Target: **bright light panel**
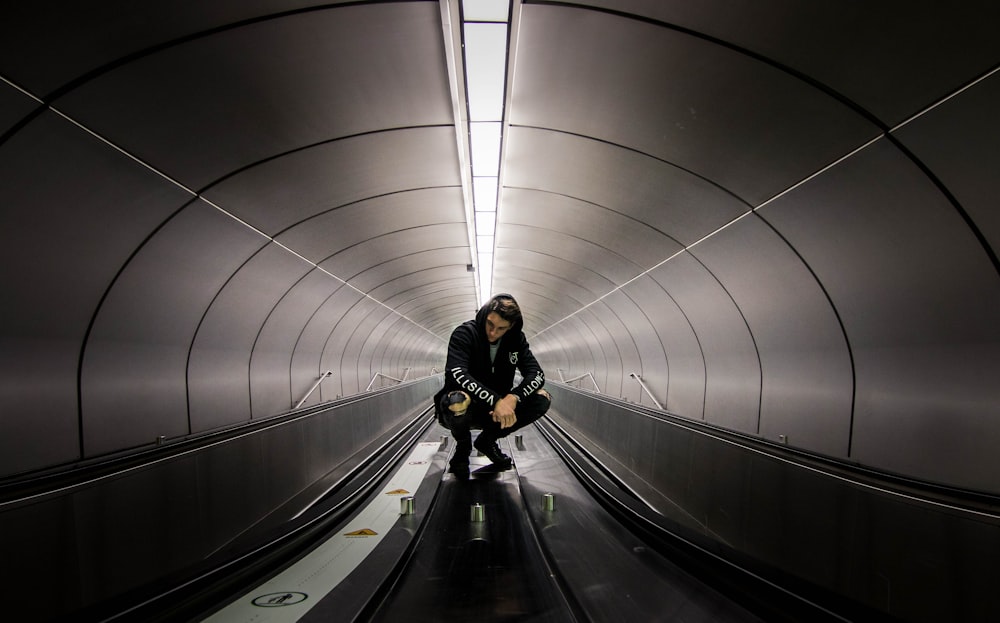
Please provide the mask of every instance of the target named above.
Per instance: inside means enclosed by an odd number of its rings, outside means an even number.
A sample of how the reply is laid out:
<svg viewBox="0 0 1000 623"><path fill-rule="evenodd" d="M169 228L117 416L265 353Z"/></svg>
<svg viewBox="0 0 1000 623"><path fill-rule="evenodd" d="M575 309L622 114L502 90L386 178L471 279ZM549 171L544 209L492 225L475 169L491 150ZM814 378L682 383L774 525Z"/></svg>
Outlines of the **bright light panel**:
<svg viewBox="0 0 1000 623"><path fill-rule="evenodd" d="M480 253L493 252L494 244L494 236L490 235L477 235L477 246Z"/></svg>
<svg viewBox="0 0 1000 623"><path fill-rule="evenodd" d="M502 121L506 65L507 23L464 23L466 72L470 121Z"/></svg>
<svg viewBox="0 0 1000 623"><path fill-rule="evenodd" d="M464 19L467 21L488 21L503 22L507 21L509 12L509 0L463 0L463 7Z"/></svg>
<svg viewBox="0 0 1000 623"><path fill-rule="evenodd" d="M470 127L470 147L472 158L472 176L498 176L501 144L501 124L497 122L471 122Z"/></svg>
<svg viewBox="0 0 1000 623"><path fill-rule="evenodd" d="M474 224L475 242L477 250L477 275L480 295L484 303L492 294L493 255L496 233L498 182L502 141L505 79L507 66L507 43L510 0L462 0L465 81L468 110L468 133L470 163L464 163L471 168L475 220Z"/></svg>
<svg viewBox="0 0 1000 623"><path fill-rule="evenodd" d="M488 301L492 294L493 257L492 253L479 253L479 274L482 303Z"/></svg>
<svg viewBox="0 0 1000 623"><path fill-rule="evenodd" d="M475 211L480 212L495 212L497 199L498 181L497 177L481 177L479 178L473 178L473 190Z"/></svg>
<svg viewBox="0 0 1000 623"><path fill-rule="evenodd" d="M487 212L477 211L475 215L476 231L478 235L492 237L495 233L496 212L488 211ZM480 250L485 250L481 246ZM489 247L492 248L492 243Z"/></svg>

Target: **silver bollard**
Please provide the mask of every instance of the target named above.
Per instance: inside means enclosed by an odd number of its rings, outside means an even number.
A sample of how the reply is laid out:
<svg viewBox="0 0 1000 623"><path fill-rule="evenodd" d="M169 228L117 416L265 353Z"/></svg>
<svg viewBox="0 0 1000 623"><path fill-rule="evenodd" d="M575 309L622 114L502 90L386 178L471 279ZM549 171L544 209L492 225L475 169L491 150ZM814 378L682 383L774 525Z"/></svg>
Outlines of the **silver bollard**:
<svg viewBox="0 0 1000 623"><path fill-rule="evenodd" d="M555 497L553 493L546 493L542 495L542 510L546 512L550 512L555 510Z"/></svg>
<svg viewBox="0 0 1000 623"><path fill-rule="evenodd" d="M400 499L400 515L413 515L415 511L415 505L413 496L406 496Z"/></svg>
<svg viewBox="0 0 1000 623"><path fill-rule="evenodd" d="M479 523L484 521L484 509L483 505L479 503L476 503L471 506L470 520L475 523Z"/></svg>

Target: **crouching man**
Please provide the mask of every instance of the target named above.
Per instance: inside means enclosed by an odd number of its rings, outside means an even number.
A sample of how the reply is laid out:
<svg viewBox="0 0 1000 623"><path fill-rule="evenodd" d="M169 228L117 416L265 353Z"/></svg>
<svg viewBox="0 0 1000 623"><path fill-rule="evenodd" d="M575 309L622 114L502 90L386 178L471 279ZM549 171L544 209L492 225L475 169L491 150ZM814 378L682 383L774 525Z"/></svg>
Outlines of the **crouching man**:
<svg viewBox="0 0 1000 623"><path fill-rule="evenodd" d="M508 469L513 461L499 449L497 440L535 421L548 411L551 397L543 388L544 375L522 331L523 321L519 306L510 294L498 294L479 310L475 318L456 327L449 341L444 387L434 396L438 421L451 431L457 445L450 461L451 471L458 475L469 475L469 454L473 446L489 459L498 469ZM512 387L516 370L520 371L523 381L516 387ZM471 429L481 429L474 444L471 439Z"/></svg>

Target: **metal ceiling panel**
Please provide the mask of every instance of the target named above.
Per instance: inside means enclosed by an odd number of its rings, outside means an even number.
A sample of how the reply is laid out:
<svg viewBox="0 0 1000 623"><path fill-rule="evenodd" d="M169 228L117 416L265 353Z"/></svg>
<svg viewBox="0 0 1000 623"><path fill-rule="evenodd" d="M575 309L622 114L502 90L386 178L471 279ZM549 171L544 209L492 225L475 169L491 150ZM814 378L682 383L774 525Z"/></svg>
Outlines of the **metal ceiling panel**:
<svg viewBox="0 0 1000 623"><path fill-rule="evenodd" d="M251 417L264 417L289 410L301 399L301 395L293 399L291 392L293 381L291 370L292 354L303 330L309 319L343 284L322 271L313 269L289 289L277 304L262 325L252 351L250 366L250 395ZM303 396L309 387L302 389Z"/></svg>
<svg viewBox="0 0 1000 623"><path fill-rule="evenodd" d="M1000 405L1000 385L986 380L1000 377L1000 280L990 259L957 211L912 162L887 141L881 141L760 212L796 248L826 288L846 330L857 372L852 455L868 465L930 478L962 479L975 488L1000 490L1000 472L984 468L995 458L996 436L982 432L983 417ZM908 429L908 444L897 444L900 428ZM914 444L924 449L918 454L904 450ZM955 460L953 450L960 443L962 460ZM864 187L863 196L852 192Z"/></svg>
<svg viewBox="0 0 1000 623"><path fill-rule="evenodd" d="M761 383L760 361L755 342L743 316L731 297L708 270L689 254L682 254L649 274L678 305L694 330L703 353L706 378L704 417L707 421L751 434L758 433ZM694 414L680 414L690 417Z"/></svg>
<svg viewBox="0 0 1000 623"><path fill-rule="evenodd" d="M518 232L525 232L523 239L516 243L522 248L537 248L543 252L552 250L552 242L566 238L591 241L600 246L602 252L625 258L640 270L647 270L683 248L679 243L647 224L604 207L562 195L545 192L506 188L503 193L504 207L500 221L503 226L518 225ZM509 246L515 243L505 230L498 243ZM582 257L584 265L593 265L586 253ZM566 259L580 257L561 252L560 256Z"/></svg>
<svg viewBox="0 0 1000 623"><path fill-rule="evenodd" d="M306 404L312 404L344 395L343 371L338 368L323 367L323 350L333 331L337 329L350 308L363 298L363 294L349 287L342 287L322 303L302 326L300 334L293 348L291 357L292 395L293 400L297 401L304 395L319 376L327 370L335 370L336 376L323 383Z"/></svg>
<svg viewBox="0 0 1000 623"><path fill-rule="evenodd" d="M449 283L453 281L458 273L453 266L438 266L400 274L375 286L368 294L379 301L387 301L398 295L405 296L420 287L442 283Z"/></svg>
<svg viewBox="0 0 1000 623"><path fill-rule="evenodd" d="M544 316L547 312L555 321L571 314L615 288L614 282L599 272L600 267L561 258L560 248L546 240L546 245L538 251L511 247L497 249L495 275L496 292L510 292L518 298L537 292L553 297L555 301L541 309L533 309L529 306L522 305L524 313L528 315L539 314ZM536 283L544 286L539 288Z"/></svg>
<svg viewBox="0 0 1000 623"><path fill-rule="evenodd" d="M443 237L432 248L468 241L462 205L460 188L430 188L396 193L367 200L329 210L307 220L277 236L276 240L317 263L324 263L330 260L332 264L345 265L336 257L339 253L395 233L422 228L435 230L444 237L446 230L461 229L453 238ZM395 253L388 255L369 255L363 266L356 266L345 273L354 275L371 265L395 257ZM399 253L406 254L423 249L413 248ZM335 270L331 269L339 277L344 269Z"/></svg>
<svg viewBox="0 0 1000 623"><path fill-rule="evenodd" d="M574 3L644 16L759 55L828 87L892 126L995 66L1000 54L1000 40L996 36L995 25L1000 19L1000 5L990 0L974 0L946 5L931 1L892 0L875 3L849 3L825 1L797 2L782 0L734 4L725 0L690 2L683 0L580 0Z"/></svg>
<svg viewBox="0 0 1000 623"><path fill-rule="evenodd" d="M23 3L7 7L6 19L0 22L0 70L40 96L48 94L88 74L118 63L125 59L194 35L208 33L232 24L305 8L317 3L300 0L259 0L249 3L238 0L215 0L211 2L186 4L182 7L172 2L132 2L128 0L103 0L99 2L81 3L70 0L47 3ZM318 5L324 8L346 0L331 0Z"/></svg>
<svg viewBox="0 0 1000 623"><path fill-rule="evenodd" d="M854 372L844 332L825 292L794 251L758 217L743 219L691 250L732 297L746 321L759 354L762 375L760 435L773 441L794 439L796 446L832 456L848 456L849 448Z"/></svg>
<svg viewBox="0 0 1000 623"><path fill-rule="evenodd" d="M0 469L12 472L80 458L77 375L82 351L93 315L123 264L152 232L191 196L54 114L45 112L12 137L0 148L0 198L0 227L5 241L0 247L0 291L5 302L0 335L0 371L3 377L3 411L21 413L23 419L0 418ZM37 183L25 183L38 174L44 177Z"/></svg>
<svg viewBox="0 0 1000 623"><path fill-rule="evenodd" d="M997 103L1000 99L1000 75L994 72L989 78L981 81L896 131L894 135L923 163L931 168L966 213L994 253L1000 248L1000 211L996 207L996 197L1000 195L1000 177L996 173L1000 167L1000 116L996 115Z"/></svg>
<svg viewBox="0 0 1000 623"><path fill-rule="evenodd" d="M468 246L454 246L441 248L429 248L405 255L397 256L377 264L372 264L362 272L355 275L345 275L352 286L371 294L380 300L386 301L389 297L384 298L371 292L375 289L394 280L417 274L422 275L420 281L431 283L441 280L433 277L429 271L439 273L443 270L448 271L448 278L468 278L468 272L465 263L468 259Z"/></svg>
<svg viewBox="0 0 1000 623"><path fill-rule="evenodd" d="M38 103L12 86L0 79L0 136L11 130L13 126L38 107Z"/></svg>
<svg viewBox="0 0 1000 623"><path fill-rule="evenodd" d="M995 217L1000 41L993 32L1000 6L977 0L954 6L931 2L831 3L608 0L529 2L513 4L494 289L511 291L523 305L528 333L551 377L586 373L629 400L644 399L628 374L637 368L670 411L760 435L818 440L827 426L853 435L847 460L961 486L1000 491L998 459L986 447L1000 443L996 391L1000 221ZM39 469L72 459L84 436L89 449L122 452L163 435L189 435L186 395L228 375L256 330L245 397L254 418L274 415L302 397L326 366L338 367L312 400L363 391L372 370L430 370L443 364L447 335L478 308L463 192L464 99L455 2L303 2L128 3L98 2L9 6L0 27L0 168L7 264L5 321L0 326L6 383L0 468ZM272 237L310 261L258 289L225 290L251 274L238 269ZM828 294L857 364L858 393L841 392L843 350L834 346L819 291ZM236 314L211 353L199 344L192 378L185 367L198 322L222 323ZM42 422L55 422L64 437L48 439ZM205 202L169 217L200 193ZM128 410L138 401L151 405L139 416Z"/></svg>
<svg viewBox="0 0 1000 623"><path fill-rule="evenodd" d="M756 206L879 134L878 129L839 101L797 77L738 51L650 22L603 12L528 4L522 10L510 118L511 125L548 128L591 137L647 154L706 178Z"/></svg>
<svg viewBox="0 0 1000 623"><path fill-rule="evenodd" d="M342 387L343 395L353 395L365 390L376 370L371 370L369 365L360 359L362 347L371 334L375 325L390 311L369 298L362 297L348 309L342 315L324 343L320 369L335 369L340 371L339 379Z"/></svg>
<svg viewBox="0 0 1000 623"><path fill-rule="evenodd" d="M377 263L383 263L403 258L426 251L447 248L456 243L467 240L465 224L454 222L430 224L387 232L381 235L376 235L362 242L343 248L321 262L322 267L345 280L356 277ZM454 267L456 279L463 276L470 288L475 288L473 276L467 269L468 255L468 246L464 246L465 257L461 259L457 252L451 258L460 260ZM475 304L474 296L470 304Z"/></svg>
<svg viewBox="0 0 1000 623"><path fill-rule="evenodd" d="M283 295L314 267L278 245L269 244L256 254L233 275L209 306L194 338L187 364L189 417L194 430L211 430L222 426L246 421L251 412L250 363L262 326Z"/></svg>
<svg viewBox="0 0 1000 623"><path fill-rule="evenodd" d="M152 443L160 436L174 437L192 433L188 419L187 362L191 345L206 310L238 268L268 242L265 238L200 200L167 222L130 262L111 288L95 319L83 359L81 372L83 441L86 456ZM136 404L143 404L142 417L135 417Z"/></svg>
<svg viewBox="0 0 1000 623"><path fill-rule="evenodd" d="M57 108L192 189L200 189L239 169L277 155L333 139L390 128L454 123L441 34L440 11L436 3L404 2L341 6L322 11L286 15L225 30L176 44L118 67L81 85L54 103Z"/></svg>
<svg viewBox="0 0 1000 623"><path fill-rule="evenodd" d="M702 419L705 405L705 361L701 346L690 321L677 304L656 281L648 275L630 284L623 290L649 318L656 340L644 340L662 349L665 359L665 366L645 365L639 372L655 387L665 388L658 398L668 412L684 415L693 419Z"/></svg>
<svg viewBox="0 0 1000 623"><path fill-rule="evenodd" d="M637 276L645 267L636 264L629 259L602 245L605 240L580 238L558 231L519 224L505 223L502 228L498 227L496 255L498 259L511 257L523 252L526 246L529 250L538 250L536 265L539 270L551 272L548 266L568 262L579 266L578 272L595 272L612 285L618 286ZM498 291L518 288L507 288L498 270L494 279ZM562 275L569 280L571 275Z"/></svg>
<svg viewBox="0 0 1000 623"><path fill-rule="evenodd" d="M362 201L410 190L462 186L459 175L454 125L444 126L394 129L339 139L306 148L266 161L230 176L205 191L203 196L273 237L312 217ZM438 206L452 218L465 218L460 196L454 203Z"/></svg>
<svg viewBox="0 0 1000 623"><path fill-rule="evenodd" d="M683 244L690 244L747 211L749 206L720 187L681 168L633 150L595 139L557 131L513 126L509 130L504 181L504 205L519 203L512 195L513 189L532 189L561 195L594 204L636 220Z"/></svg>

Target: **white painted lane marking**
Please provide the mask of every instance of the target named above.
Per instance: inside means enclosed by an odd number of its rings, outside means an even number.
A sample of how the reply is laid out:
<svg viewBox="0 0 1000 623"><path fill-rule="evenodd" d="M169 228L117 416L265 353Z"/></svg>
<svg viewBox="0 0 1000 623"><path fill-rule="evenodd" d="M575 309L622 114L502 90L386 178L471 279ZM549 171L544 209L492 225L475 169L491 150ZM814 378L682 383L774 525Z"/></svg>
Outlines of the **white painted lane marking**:
<svg viewBox="0 0 1000 623"><path fill-rule="evenodd" d="M293 623L303 616L357 567L378 544L399 518L400 497L414 494L426 475L434 455L440 448L440 442L421 442L383 488L382 493L334 535L291 567L204 620L213 623Z"/></svg>

